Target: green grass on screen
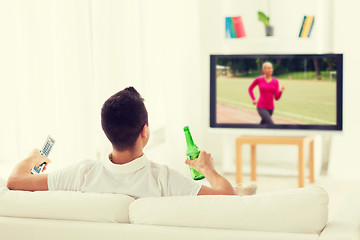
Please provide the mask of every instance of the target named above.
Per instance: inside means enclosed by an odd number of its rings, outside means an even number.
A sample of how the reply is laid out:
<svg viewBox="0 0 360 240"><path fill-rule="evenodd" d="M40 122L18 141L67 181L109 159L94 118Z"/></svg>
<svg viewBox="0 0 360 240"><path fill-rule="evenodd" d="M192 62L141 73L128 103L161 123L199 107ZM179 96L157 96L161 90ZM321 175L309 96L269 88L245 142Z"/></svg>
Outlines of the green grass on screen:
<svg viewBox="0 0 360 240"><path fill-rule="evenodd" d="M275 102L275 107L274 116L275 116L305 124L336 124L336 82L310 80L279 79L279 84L285 86L285 90L280 100ZM244 108L256 112L256 108L253 104L248 92L248 88L255 78L240 78L218 77L217 80L217 102ZM257 86L253 90L257 100L259 96L259 90Z"/></svg>

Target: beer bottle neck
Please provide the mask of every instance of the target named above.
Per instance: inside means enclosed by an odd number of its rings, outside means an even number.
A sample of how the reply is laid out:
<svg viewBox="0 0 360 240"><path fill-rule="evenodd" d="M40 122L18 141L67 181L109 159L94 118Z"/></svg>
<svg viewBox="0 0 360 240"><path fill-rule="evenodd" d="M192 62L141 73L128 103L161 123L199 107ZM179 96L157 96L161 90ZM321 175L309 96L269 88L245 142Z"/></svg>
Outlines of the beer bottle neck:
<svg viewBox="0 0 360 240"><path fill-rule="evenodd" d="M194 147L195 145L191 135L190 132L186 131L185 132L185 136L188 149L190 147Z"/></svg>

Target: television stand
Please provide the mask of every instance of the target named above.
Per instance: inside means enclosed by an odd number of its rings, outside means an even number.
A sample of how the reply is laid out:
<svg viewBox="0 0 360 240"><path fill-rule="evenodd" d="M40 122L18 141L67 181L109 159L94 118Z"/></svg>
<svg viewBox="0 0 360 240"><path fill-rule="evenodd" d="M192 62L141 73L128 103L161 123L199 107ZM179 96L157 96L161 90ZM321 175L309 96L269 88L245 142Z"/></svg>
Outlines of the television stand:
<svg viewBox="0 0 360 240"><path fill-rule="evenodd" d="M310 179L310 183L314 183L314 141L313 137L307 136L292 137L272 136L242 136L237 138L236 139L236 183L238 184L242 183L242 146L245 144L249 144L251 147L251 180L256 182L256 145L261 144L269 144L294 145L298 145L298 185L300 188L304 187L304 171L305 166L304 161L304 146L309 143L309 161Z"/></svg>

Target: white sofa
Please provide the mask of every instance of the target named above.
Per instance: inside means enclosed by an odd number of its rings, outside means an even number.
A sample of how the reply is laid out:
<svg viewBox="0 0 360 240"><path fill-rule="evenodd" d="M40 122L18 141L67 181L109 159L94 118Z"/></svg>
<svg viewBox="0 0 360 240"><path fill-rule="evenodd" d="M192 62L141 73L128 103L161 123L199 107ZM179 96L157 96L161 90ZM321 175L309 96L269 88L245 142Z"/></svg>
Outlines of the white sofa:
<svg viewBox="0 0 360 240"><path fill-rule="evenodd" d="M214 240L224 239L263 240L267 239L280 240L306 240L319 239L324 240L359 239L360 213L360 194L355 194L347 199L336 216L328 222L328 195L322 188L316 187L297 189L245 197L233 196L170 197L158 198L144 198L136 200L126 195L72 192L33 192L11 191L6 188L6 181L0 179L0 240L15 239L53 240L62 239L104 239L108 240L117 239L199 239Z"/></svg>

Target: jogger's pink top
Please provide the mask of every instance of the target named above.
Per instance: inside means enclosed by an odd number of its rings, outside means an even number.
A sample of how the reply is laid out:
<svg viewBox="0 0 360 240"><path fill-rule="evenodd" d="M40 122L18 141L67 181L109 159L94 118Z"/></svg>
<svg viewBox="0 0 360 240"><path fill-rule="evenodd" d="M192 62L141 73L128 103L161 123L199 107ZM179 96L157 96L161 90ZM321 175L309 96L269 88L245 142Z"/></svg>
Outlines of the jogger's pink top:
<svg viewBox="0 0 360 240"><path fill-rule="evenodd" d="M278 100L281 98L282 92L279 91L279 84L278 79L274 78L269 82L266 81L264 76L259 76L261 77L256 78L250 86L248 90L249 94L253 101L257 99L255 97L253 91L253 90L257 85L259 88L260 96L257 105L258 108L263 108L271 110L275 109L274 108L274 100L272 99Z"/></svg>

